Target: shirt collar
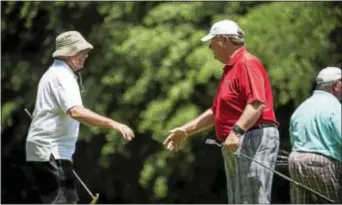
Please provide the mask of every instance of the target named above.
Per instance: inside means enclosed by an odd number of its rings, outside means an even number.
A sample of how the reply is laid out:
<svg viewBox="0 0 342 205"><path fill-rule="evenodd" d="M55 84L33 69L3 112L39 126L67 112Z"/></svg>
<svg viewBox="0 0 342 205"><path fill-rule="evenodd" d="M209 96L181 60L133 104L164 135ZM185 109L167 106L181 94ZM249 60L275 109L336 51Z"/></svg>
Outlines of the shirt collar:
<svg viewBox="0 0 342 205"><path fill-rule="evenodd" d="M54 67L62 67L69 71L69 73L73 75L75 78L76 76L75 72L70 68L70 67L67 63L62 60L56 59L54 59L53 66Z"/></svg>
<svg viewBox="0 0 342 205"><path fill-rule="evenodd" d="M314 90L313 95L323 95L331 97L335 99L339 102L339 101L334 95L329 92L322 90Z"/></svg>
<svg viewBox="0 0 342 205"><path fill-rule="evenodd" d="M229 66L233 66L242 55L247 52L245 47L241 47L243 48L239 48L230 59L227 64Z"/></svg>
<svg viewBox="0 0 342 205"><path fill-rule="evenodd" d="M242 55L247 52L246 48L245 47L239 48L229 60L227 64L226 63L223 69L223 72L226 73L227 73L229 69L233 66Z"/></svg>

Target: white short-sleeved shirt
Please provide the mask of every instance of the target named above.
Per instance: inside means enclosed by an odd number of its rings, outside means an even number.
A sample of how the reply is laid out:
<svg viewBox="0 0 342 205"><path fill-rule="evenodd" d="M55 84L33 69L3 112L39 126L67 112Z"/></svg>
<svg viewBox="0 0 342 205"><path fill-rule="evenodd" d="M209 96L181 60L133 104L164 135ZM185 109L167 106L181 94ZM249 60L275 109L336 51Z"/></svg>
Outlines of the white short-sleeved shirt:
<svg viewBox="0 0 342 205"><path fill-rule="evenodd" d="M26 142L26 161L49 161L51 153L56 159L63 159L72 161L72 156L75 150L75 147L79 132L80 123L76 120L70 117L67 113L67 110L75 106L83 106L80 92L76 77L76 76L70 67L64 62L60 60L55 60L52 65L41 78L39 83L35 106Z"/></svg>

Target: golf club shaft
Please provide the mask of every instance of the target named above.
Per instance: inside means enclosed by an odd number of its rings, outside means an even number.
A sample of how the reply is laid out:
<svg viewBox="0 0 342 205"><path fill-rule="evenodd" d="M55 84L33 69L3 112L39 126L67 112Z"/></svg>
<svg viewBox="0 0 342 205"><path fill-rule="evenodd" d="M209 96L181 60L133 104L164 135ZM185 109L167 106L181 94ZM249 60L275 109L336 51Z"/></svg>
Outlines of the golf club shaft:
<svg viewBox="0 0 342 205"><path fill-rule="evenodd" d="M75 176L85 189L92 198L96 198L95 197L92 193L83 182L81 179L75 171L74 169L73 172L73 173Z"/></svg>
<svg viewBox="0 0 342 205"><path fill-rule="evenodd" d="M292 179L285 175L284 175L277 171L273 169L268 167L260 162L257 161L245 154L240 151L239 154L244 157L258 164L271 171L272 171L279 176L282 177L287 180L315 194L319 196L324 199L330 203L335 204L335 202L327 197L312 189ZM207 139L206 142L208 144L214 144L220 147L222 147L222 144L217 143L215 140L211 139Z"/></svg>
<svg viewBox="0 0 342 205"><path fill-rule="evenodd" d="M30 112L25 108L24 110L30 118L31 120L32 118L32 116Z"/></svg>

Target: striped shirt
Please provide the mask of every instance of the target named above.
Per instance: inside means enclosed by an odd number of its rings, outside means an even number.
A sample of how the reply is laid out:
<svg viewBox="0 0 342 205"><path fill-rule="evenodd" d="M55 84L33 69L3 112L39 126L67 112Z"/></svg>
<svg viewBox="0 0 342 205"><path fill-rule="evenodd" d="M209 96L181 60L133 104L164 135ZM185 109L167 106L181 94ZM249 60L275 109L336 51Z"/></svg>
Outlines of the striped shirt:
<svg viewBox="0 0 342 205"><path fill-rule="evenodd" d="M342 141L341 132L341 104L336 97L328 92L319 90L315 90L312 96L302 103L296 110L291 117L290 124L290 136L292 147L292 151L300 151L318 153L342 162L341 152L342 148L341 141Z"/></svg>

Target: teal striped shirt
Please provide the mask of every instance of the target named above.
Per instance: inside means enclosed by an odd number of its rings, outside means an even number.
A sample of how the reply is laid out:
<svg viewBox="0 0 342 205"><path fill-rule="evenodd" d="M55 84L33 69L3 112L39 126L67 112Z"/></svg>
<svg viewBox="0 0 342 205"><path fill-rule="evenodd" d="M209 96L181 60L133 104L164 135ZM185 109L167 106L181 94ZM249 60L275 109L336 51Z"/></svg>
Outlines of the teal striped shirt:
<svg viewBox="0 0 342 205"><path fill-rule="evenodd" d="M299 151L319 153L342 162L342 158L341 154L342 150L341 123L341 104L336 97L328 92L319 90L315 90L312 96L303 102L295 111L291 116L290 125L290 136L292 147L292 151Z"/></svg>

